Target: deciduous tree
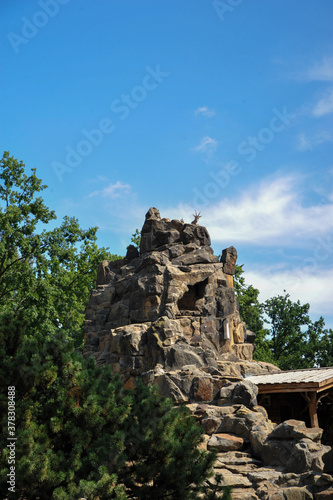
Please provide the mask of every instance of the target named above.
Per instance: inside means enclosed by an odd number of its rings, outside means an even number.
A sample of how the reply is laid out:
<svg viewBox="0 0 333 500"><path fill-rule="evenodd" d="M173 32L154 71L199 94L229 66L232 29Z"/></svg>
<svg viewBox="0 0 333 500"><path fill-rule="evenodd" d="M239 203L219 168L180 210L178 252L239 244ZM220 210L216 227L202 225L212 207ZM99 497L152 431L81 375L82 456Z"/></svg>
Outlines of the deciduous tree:
<svg viewBox="0 0 333 500"><path fill-rule="evenodd" d="M95 278L97 263L112 256L96 246L96 229L81 230L76 219L66 217L58 228L47 230L45 226L55 218L55 213L47 208L42 198L35 195L45 188L33 170L30 176L25 175L24 165L5 153L0 164L0 417L2 431L0 437L0 490L6 493L9 468L7 397L7 386L15 387L15 452L16 498L68 500L84 496L92 500L99 498L108 499L143 498L196 499L201 492L215 499L214 487L204 488L204 482L211 471L214 454L197 450L202 434L187 409L174 409L171 402L159 396L155 389L138 384L133 391L125 390L120 379L107 368L97 368L93 359L85 360L74 348L80 346L84 307Z"/></svg>
<svg viewBox="0 0 333 500"><path fill-rule="evenodd" d="M235 289L240 307L240 314L242 319L246 324L248 328L256 333L256 350L253 357L259 361L270 362L285 370L333 365L333 331L325 328L325 323L322 317L315 321L311 321L309 314L310 304L302 305L299 300L293 303L288 293L270 298L263 303L259 301L259 290L250 285L246 284L243 274L243 266L236 266L235 281Z"/></svg>

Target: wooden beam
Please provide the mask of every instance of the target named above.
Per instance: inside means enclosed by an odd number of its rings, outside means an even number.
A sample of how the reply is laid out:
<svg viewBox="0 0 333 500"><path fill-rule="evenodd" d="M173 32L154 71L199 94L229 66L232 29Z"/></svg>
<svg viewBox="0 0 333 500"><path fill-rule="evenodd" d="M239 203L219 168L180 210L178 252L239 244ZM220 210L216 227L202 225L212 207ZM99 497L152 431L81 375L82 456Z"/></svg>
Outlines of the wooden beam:
<svg viewBox="0 0 333 500"><path fill-rule="evenodd" d="M324 381L323 381L319 383L320 388L318 390L320 391L327 390L333 387L333 379L329 379Z"/></svg>
<svg viewBox="0 0 333 500"><path fill-rule="evenodd" d="M309 410L311 426L312 428L317 427L319 427L317 412L317 397L315 392L310 392L309 395Z"/></svg>
<svg viewBox="0 0 333 500"><path fill-rule="evenodd" d="M332 378L331 380L320 382L303 382L266 384L256 384L260 393L283 393L292 392L313 391L320 392L331 389L333 386Z"/></svg>
<svg viewBox="0 0 333 500"><path fill-rule="evenodd" d="M318 385L316 384L261 384L257 384L258 390L260 394L269 393L285 393L296 392L311 391L318 392Z"/></svg>

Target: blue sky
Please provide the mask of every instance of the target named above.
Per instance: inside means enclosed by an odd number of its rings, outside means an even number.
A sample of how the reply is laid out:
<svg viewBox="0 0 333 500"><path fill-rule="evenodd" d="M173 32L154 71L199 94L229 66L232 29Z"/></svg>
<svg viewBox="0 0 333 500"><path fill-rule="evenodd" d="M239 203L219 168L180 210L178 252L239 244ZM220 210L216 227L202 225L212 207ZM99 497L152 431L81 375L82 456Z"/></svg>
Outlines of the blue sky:
<svg viewBox="0 0 333 500"><path fill-rule="evenodd" d="M260 289L262 300L287 290L293 299L310 303L313 320L323 315L328 326L333 327L333 159L333 38L332 34L333 4L331 0L292 2L288 0L141 0L84 1L74 0L46 0L17 2L2 0L1 5L1 147L26 164L27 169L37 167L37 173L49 187L43 196L60 220L65 215L76 215L82 227L99 226L98 242L115 253L123 254L134 230L142 225L149 206L158 206L162 216L190 221L195 209L202 212L201 222L210 232L215 253L231 245L236 247L247 281Z"/></svg>

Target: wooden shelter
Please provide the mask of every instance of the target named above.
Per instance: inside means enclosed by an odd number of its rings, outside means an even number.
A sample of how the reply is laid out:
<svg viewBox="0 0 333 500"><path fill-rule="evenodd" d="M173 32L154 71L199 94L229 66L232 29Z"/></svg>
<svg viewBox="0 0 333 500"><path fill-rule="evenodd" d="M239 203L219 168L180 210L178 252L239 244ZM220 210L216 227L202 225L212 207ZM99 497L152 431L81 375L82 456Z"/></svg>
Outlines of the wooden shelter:
<svg viewBox="0 0 333 500"><path fill-rule="evenodd" d="M333 402L333 367L326 367L324 368L319 368L283 371L272 374L247 376L246 379L257 385L259 392L258 403L266 408L269 416L272 420L278 423L289 418L300 418L308 408L310 423L311 427L319 427L318 415L317 411L319 403L325 398ZM292 411L289 417L285 411L287 418L283 418L283 411L281 411L285 407L289 407ZM305 401L305 404L301 405L301 400ZM277 411L280 407L280 416ZM279 398L273 397L279 394Z"/></svg>

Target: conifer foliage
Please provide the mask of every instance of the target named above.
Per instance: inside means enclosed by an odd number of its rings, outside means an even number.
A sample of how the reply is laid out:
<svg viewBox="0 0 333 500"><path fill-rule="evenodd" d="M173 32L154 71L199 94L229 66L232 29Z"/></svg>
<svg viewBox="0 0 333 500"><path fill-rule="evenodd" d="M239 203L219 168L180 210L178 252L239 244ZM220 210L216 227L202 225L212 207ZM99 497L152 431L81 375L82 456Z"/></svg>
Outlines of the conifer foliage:
<svg viewBox="0 0 333 500"><path fill-rule="evenodd" d="M222 491L226 499L230 497L229 492L221 486L205 486L205 481L211 472L215 454L197 450L202 437L200 430L186 408L174 408L172 402L160 396L155 388L150 388L138 383L133 390L125 390L120 378L111 373L108 367L97 368L93 359L86 360L74 349L81 344L84 307L93 284L98 263L105 258L114 258L105 250L96 246L96 228L82 230L76 219L66 217L59 227L48 231L44 228L56 215L45 206L42 198L36 195L45 188L33 170L30 176L25 175L24 165L5 153L0 163L0 424L0 490L10 499L71 500L83 497L90 500L138 498L151 499L170 499L221 498ZM7 446L8 426L8 387L15 387L15 493L8 492L9 450Z"/></svg>

